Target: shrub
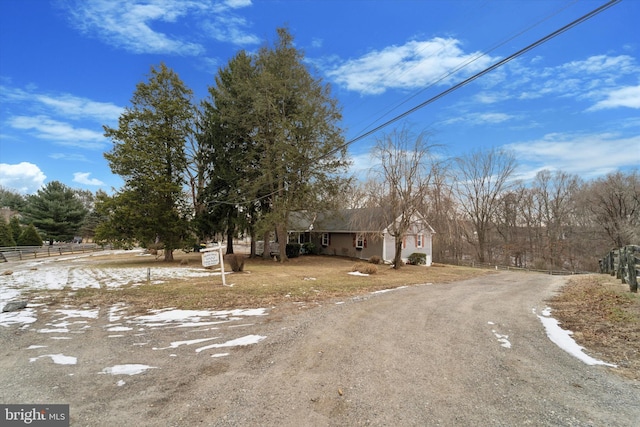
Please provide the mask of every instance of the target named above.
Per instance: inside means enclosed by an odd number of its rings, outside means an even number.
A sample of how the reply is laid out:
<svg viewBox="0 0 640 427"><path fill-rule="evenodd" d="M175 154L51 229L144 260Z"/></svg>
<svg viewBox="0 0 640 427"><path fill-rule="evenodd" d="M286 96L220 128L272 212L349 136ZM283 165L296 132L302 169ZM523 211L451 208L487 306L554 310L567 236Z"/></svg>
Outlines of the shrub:
<svg viewBox="0 0 640 427"><path fill-rule="evenodd" d="M302 244L302 252L306 254L314 255L318 255L319 253L319 248L312 242L307 242Z"/></svg>
<svg viewBox="0 0 640 427"><path fill-rule="evenodd" d="M373 264L369 263L357 263L352 267L352 271L357 271L363 274L376 274L378 270L377 266Z"/></svg>
<svg viewBox="0 0 640 427"><path fill-rule="evenodd" d="M20 235L17 242L17 246L42 246L43 242L41 238L33 224L31 224L25 228Z"/></svg>
<svg viewBox="0 0 640 427"><path fill-rule="evenodd" d="M369 261L368 259L369 263L377 265L381 264L382 260L380 256L375 255L371 257L370 256Z"/></svg>
<svg viewBox="0 0 640 427"><path fill-rule="evenodd" d="M233 272L242 272L244 268L245 258L246 257L242 254L230 254L225 257L226 260L230 265Z"/></svg>
<svg viewBox="0 0 640 427"><path fill-rule="evenodd" d="M422 253L412 253L408 258L409 263L415 265L426 265L426 254Z"/></svg>
<svg viewBox="0 0 640 427"><path fill-rule="evenodd" d="M289 243L286 245L286 249L285 251L288 258L295 258L299 256L300 254L301 245L297 243Z"/></svg>
<svg viewBox="0 0 640 427"><path fill-rule="evenodd" d="M16 242L13 238L11 231L9 227L1 217L0 219L0 246L7 247L12 246L16 246Z"/></svg>

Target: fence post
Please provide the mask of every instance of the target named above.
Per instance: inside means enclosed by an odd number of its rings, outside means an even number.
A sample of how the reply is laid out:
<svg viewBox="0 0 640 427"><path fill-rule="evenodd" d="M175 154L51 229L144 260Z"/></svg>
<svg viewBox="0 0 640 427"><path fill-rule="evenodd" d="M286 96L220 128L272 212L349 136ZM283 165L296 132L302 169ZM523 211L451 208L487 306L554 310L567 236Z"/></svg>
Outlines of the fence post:
<svg viewBox="0 0 640 427"><path fill-rule="evenodd" d="M628 268L629 279L628 281L630 289L630 292L634 293L638 293L638 285L636 263L636 255L635 257L636 250L640 247L636 246L628 246L628 252L627 256Z"/></svg>
<svg viewBox="0 0 640 427"><path fill-rule="evenodd" d="M626 246L621 248L620 249L620 277L622 284L626 284L628 283L627 272L628 274L627 248Z"/></svg>

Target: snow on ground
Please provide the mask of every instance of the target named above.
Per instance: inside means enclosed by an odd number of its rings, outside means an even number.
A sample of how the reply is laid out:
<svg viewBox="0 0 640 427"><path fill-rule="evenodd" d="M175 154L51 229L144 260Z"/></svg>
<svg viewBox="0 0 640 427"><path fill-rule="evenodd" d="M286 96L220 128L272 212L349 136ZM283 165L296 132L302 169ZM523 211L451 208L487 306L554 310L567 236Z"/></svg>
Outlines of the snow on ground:
<svg viewBox="0 0 640 427"><path fill-rule="evenodd" d="M185 328L190 332L207 335L202 337L173 342L161 347L152 347L152 351L163 351L180 348L193 348L195 354L211 350L256 344L264 340L265 336L249 334L228 339L222 337L230 334L230 330L251 326L252 323L236 323L252 317L269 315L266 309L206 310L180 310L172 308L151 311L146 315L126 316L126 305L119 303L105 309L108 323L103 330L119 334L108 335L108 339L118 339L128 334L141 337L141 341L132 345L141 347L148 345L142 338L144 330L163 328ZM116 252L112 251L67 257L50 258L21 263L12 274L0 276L0 307L13 300L19 300L23 292L30 290L57 290L67 288L73 290L87 287L102 288L112 288L127 285L138 285L147 283L149 267L133 268L92 268L84 263L76 265L72 262L59 263L60 260L74 261ZM84 310L73 308L62 308L53 313L55 320L37 331L46 340L71 340L74 334L83 334L100 315L100 309ZM550 317L550 309L544 310L540 316L533 310L540 319L550 340L561 348L589 365L599 364L616 367L586 355L583 350L570 336L573 332L560 329L558 321ZM151 283L158 283L179 278L208 277L221 274L200 268L151 267ZM37 319L38 304L32 301L26 309L8 313L0 312L0 327L19 324L22 329L28 329ZM100 373L116 375L135 375L157 367L140 364L124 364L104 368ZM28 359L32 364L43 358L49 358L56 364L73 365L77 363L77 357L61 354L42 354ZM509 336L492 329L493 334L503 348L511 349ZM35 344L26 349L30 351L47 348L47 345ZM372 292L372 294L382 294L407 287ZM214 353L210 357L227 357L229 353ZM124 385L124 381L119 381L118 386ZM178 356L171 352L170 357ZM226 341L214 342L222 339Z"/></svg>
<svg viewBox="0 0 640 427"><path fill-rule="evenodd" d="M571 336L573 331L564 330L559 326L559 322L550 316L551 310L548 308L542 311L541 315L537 315L535 308L533 311L538 317L544 326L549 339L565 351L588 365L603 365L611 367L617 367L617 365L604 362L591 357L583 352L584 348L576 343Z"/></svg>

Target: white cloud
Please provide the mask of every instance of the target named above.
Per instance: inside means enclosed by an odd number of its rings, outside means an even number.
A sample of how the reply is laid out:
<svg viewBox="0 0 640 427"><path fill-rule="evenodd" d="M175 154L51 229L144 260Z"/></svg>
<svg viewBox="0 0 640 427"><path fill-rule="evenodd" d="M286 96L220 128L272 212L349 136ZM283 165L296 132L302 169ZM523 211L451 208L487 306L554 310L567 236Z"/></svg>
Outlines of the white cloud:
<svg viewBox="0 0 640 427"><path fill-rule="evenodd" d="M41 188L46 177L37 165L27 162L22 162L18 164L10 164L0 163L0 185L3 187L15 190L23 194L29 194L34 193Z"/></svg>
<svg viewBox="0 0 640 427"><path fill-rule="evenodd" d="M398 89L412 89L421 88L434 84L450 84L455 77L448 74L461 67L459 74L466 77L486 68L494 59L478 52L466 53L459 47L460 43L457 39L437 37L426 41L410 41L400 46L391 46L378 51L373 51L359 58L350 60L332 68L326 73L338 83L344 85L347 89L366 94L380 94L391 88Z"/></svg>
<svg viewBox="0 0 640 427"><path fill-rule="evenodd" d="M247 23L240 18L232 16L230 11L252 5L250 0L229 0L222 2L213 2L205 0L176 1L172 0L149 0L145 1L117 0L102 0L86 1L78 0L67 8L72 24L83 33L97 37L107 44L135 53L159 53L195 56L204 54L206 50L202 43L174 35L180 32L178 26L182 18L195 17L207 28L211 28L209 15L216 15L213 19L216 31L209 34L218 40L237 44L258 43L258 38L241 30ZM177 27L171 35L158 31L152 27L157 21Z"/></svg>
<svg viewBox="0 0 640 427"><path fill-rule="evenodd" d="M640 136L625 136L613 133L589 134L574 134L553 133L545 135L542 139L508 144L504 147L513 151L521 164L526 164L526 168L531 172L543 169L559 170L587 177L599 176L626 167L636 167L640 162L640 151L636 150L634 154L632 147L640 147Z"/></svg>
<svg viewBox="0 0 640 427"><path fill-rule="evenodd" d="M231 8L235 8L233 9L240 8L249 6L253 5L251 0L226 0L225 3Z"/></svg>
<svg viewBox="0 0 640 427"><path fill-rule="evenodd" d="M477 113L460 112L454 116L456 117L442 121L441 124L445 125L449 125L463 123L473 125L489 125L501 123L514 119L517 117L509 114L495 112Z"/></svg>
<svg viewBox="0 0 640 427"><path fill-rule="evenodd" d="M32 131L33 135L40 139L51 141L61 145L78 147L88 149L102 149L107 141L102 133L88 129L76 128L69 124L52 119L46 116L13 116L7 121L10 126L15 129Z"/></svg>
<svg viewBox="0 0 640 427"><path fill-rule="evenodd" d="M628 86L612 90L606 94L606 99L600 101L590 108L589 111L622 107L634 108L635 109L640 109L640 85L636 86Z"/></svg>
<svg viewBox="0 0 640 427"><path fill-rule="evenodd" d="M218 41L235 44L236 45L247 45L260 43L260 39L253 34L247 33L242 29L248 25L248 22L243 18L226 14L204 23L203 26L207 35Z"/></svg>
<svg viewBox="0 0 640 427"><path fill-rule="evenodd" d="M51 112L76 119L85 118L91 119L101 123L108 122L115 122L122 113L124 109L112 103L94 101L89 99L64 93L58 94L50 94L40 93L32 89L23 90L23 89L6 86L0 86L0 100L6 103L18 103L23 105L27 105L30 109L37 111L47 110Z"/></svg>
<svg viewBox="0 0 640 427"><path fill-rule="evenodd" d="M87 172L77 172L73 174L73 182L79 183L84 185L97 186L103 186L106 184L105 183L95 178L89 178L89 177L91 173Z"/></svg>
<svg viewBox="0 0 640 427"><path fill-rule="evenodd" d="M55 160L80 161L83 162L88 162L88 161L87 157L81 154L61 153L54 153L49 155L49 157Z"/></svg>

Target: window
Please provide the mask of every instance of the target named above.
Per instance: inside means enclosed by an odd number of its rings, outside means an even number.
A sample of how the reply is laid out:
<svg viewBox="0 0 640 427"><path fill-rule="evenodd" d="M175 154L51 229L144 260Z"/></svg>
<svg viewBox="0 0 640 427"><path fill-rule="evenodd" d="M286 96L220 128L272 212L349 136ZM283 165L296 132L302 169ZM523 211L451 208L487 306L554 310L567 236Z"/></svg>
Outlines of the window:
<svg viewBox="0 0 640 427"><path fill-rule="evenodd" d="M362 249L365 245L364 241L365 242L364 238L362 234L357 234L356 237L356 246L355 244L356 249Z"/></svg>
<svg viewBox="0 0 640 427"><path fill-rule="evenodd" d="M321 244L322 246L326 246L325 247L330 245L330 234L328 233L322 233Z"/></svg>
<svg viewBox="0 0 640 427"><path fill-rule="evenodd" d="M423 248L424 244L424 235L422 234L418 234L416 237L416 248Z"/></svg>

